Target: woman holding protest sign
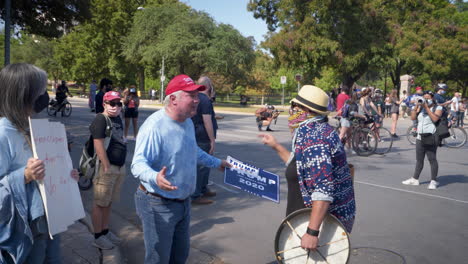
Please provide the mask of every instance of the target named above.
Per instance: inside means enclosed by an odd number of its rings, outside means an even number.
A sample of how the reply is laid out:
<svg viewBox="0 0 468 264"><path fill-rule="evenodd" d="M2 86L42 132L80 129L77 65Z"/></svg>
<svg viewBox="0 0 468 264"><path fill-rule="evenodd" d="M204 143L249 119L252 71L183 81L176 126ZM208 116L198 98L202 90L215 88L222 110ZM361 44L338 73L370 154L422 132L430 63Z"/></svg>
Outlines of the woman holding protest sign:
<svg viewBox="0 0 468 264"><path fill-rule="evenodd" d="M41 69L33 65L21 63L8 65L0 71L0 160L2 164L0 168L0 263L61 263L59 239L50 240L48 233L48 227L42 198L36 181L44 179L45 175L45 166L42 160L33 158L32 147L29 131L29 117L40 112L48 106L49 98L46 88L47 82L47 74ZM74 169L71 174L76 180L79 174Z"/></svg>
<svg viewBox="0 0 468 264"><path fill-rule="evenodd" d="M301 247L305 249L316 249L318 244L318 232L326 213L330 213L338 218L350 233L354 221L355 211L354 190L344 148L337 133L328 123L327 113L328 96L322 89L309 85L302 87L297 96L292 101L290 115L288 124L293 136L291 152L278 143L271 134L260 134L263 143L273 148L287 165L286 174L288 185L288 196L287 215L303 207L312 207L308 230L301 240Z"/></svg>

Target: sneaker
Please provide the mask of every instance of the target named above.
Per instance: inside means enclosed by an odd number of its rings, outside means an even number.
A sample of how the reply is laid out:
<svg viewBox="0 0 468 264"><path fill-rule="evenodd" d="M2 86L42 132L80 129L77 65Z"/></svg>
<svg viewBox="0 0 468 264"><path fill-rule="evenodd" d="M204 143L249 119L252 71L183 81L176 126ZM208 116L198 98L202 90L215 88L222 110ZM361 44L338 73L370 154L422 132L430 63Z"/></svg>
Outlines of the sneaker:
<svg viewBox="0 0 468 264"><path fill-rule="evenodd" d="M266 131L274 132L272 131L275 131L269 128L267 128Z"/></svg>
<svg viewBox="0 0 468 264"><path fill-rule="evenodd" d="M214 184L214 182L210 180L209 180L207 185L210 186Z"/></svg>
<svg viewBox="0 0 468 264"><path fill-rule="evenodd" d="M390 135L394 138L398 138L398 135L394 134L392 134Z"/></svg>
<svg viewBox="0 0 468 264"><path fill-rule="evenodd" d="M110 231L104 236L107 238L107 239L115 245L121 244L120 243L122 240L120 238Z"/></svg>
<svg viewBox="0 0 468 264"><path fill-rule="evenodd" d="M205 205L213 203L214 201L203 197L199 197L197 198L192 200L192 204Z"/></svg>
<svg viewBox="0 0 468 264"><path fill-rule="evenodd" d="M429 185L428 188L429 189L433 190L436 189L439 185L439 183L437 181L431 180Z"/></svg>
<svg viewBox="0 0 468 264"><path fill-rule="evenodd" d="M411 179L408 179L404 181L402 181L402 184L407 185L419 185L419 180L418 180L414 178L409 178Z"/></svg>
<svg viewBox="0 0 468 264"><path fill-rule="evenodd" d="M114 244L110 241L109 240L106 236L101 235L99 238L95 239L92 245L100 249L105 250L109 250L114 248Z"/></svg>

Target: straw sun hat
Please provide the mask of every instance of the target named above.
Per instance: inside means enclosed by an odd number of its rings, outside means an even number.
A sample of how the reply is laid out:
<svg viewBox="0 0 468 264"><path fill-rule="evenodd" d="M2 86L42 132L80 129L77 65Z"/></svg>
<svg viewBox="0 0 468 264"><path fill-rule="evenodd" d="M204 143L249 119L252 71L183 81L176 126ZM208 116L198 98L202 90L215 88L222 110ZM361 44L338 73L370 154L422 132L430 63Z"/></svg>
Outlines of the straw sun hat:
<svg viewBox="0 0 468 264"><path fill-rule="evenodd" d="M309 85L304 85L300 90L298 94L295 98L291 100L291 104L293 102L297 104L301 105L319 114L325 115L328 114L327 105L328 107L329 96L321 89L315 86Z"/></svg>

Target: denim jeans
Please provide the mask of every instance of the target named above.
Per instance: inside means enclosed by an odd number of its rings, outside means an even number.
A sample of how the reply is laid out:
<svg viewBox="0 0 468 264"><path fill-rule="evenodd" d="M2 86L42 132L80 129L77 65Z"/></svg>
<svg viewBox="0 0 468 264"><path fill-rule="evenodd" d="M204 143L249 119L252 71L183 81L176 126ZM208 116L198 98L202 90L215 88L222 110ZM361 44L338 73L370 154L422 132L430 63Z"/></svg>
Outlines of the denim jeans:
<svg viewBox="0 0 468 264"><path fill-rule="evenodd" d="M54 235L54 239L50 239L48 235L42 235L34 237L34 243L29 254L27 260L26 258L25 264L45 264L43 263L52 264L58 264L62 263L61 257L60 246L60 234Z"/></svg>
<svg viewBox="0 0 468 264"><path fill-rule="evenodd" d="M165 199L147 194L138 188L135 197L136 212L142 223L144 236L145 250L145 264L181 264L185 263L189 255L190 243L190 199L186 199L182 202Z"/></svg>
<svg viewBox="0 0 468 264"><path fill-rule="evenodd" d="M208 180L209 180L210 168L201 165L197 165L197 175L196 188L194 192L191 197L194 199L198 198L204 194L207 190ZM196 144L204 151L208 153L211 147L211 143L209 142L202 142Z"/></svg>

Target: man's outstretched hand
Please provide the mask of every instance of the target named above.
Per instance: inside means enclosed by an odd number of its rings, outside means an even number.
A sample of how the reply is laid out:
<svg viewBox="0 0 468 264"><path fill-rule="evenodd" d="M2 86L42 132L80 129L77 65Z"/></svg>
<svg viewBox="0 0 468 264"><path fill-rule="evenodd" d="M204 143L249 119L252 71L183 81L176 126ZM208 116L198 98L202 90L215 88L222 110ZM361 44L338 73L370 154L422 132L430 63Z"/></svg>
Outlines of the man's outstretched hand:
<svg viewBox="0 0 468 264"><path fill-rule="evenodd" d="M231 168L232 166L230 163L225 160L221 160L221 164L219 168L219 170L224 171L226 167L227 168Z"/></svg>
<svg viewBox="0 0 468 264"><path fill-rule="evenodd" d="M172 186L172 184L165 178L166 176L167 167L164 166L161 171L160 170L156 177L156 183L160 189L167 191L170 191L177 190L177 188L176 186Z"/></svg>

